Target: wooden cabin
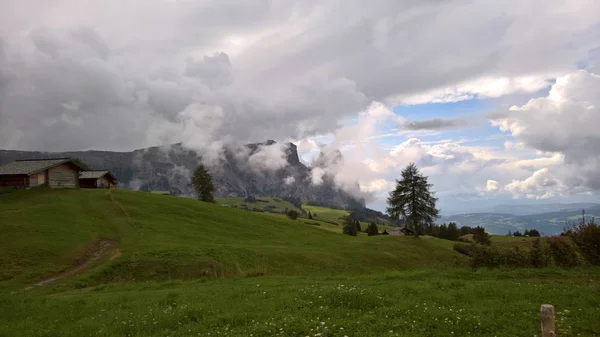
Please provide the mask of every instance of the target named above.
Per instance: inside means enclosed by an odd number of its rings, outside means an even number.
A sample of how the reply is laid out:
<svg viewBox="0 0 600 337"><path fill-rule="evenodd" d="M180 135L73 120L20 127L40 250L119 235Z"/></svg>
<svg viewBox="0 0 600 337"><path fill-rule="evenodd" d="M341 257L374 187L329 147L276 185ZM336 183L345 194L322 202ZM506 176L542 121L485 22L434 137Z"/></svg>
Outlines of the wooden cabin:
<svg viewBox="0 0 600 337"><path fill-rule="evenodd" d="M414 231L410 229L406 228L408 227L403 227L405 228L400 229L400 232L405 235L407 236L411 236L414 235Z"/></svg>
<svg viewBox="0 0 600 337"><path fill-rule="evenodd" d="M75 188L79 187L79 172L85 169L69 158L58 158L56 159L44 159L18 160L0 167L0 187L19 188L26 188L38 186L48 186L52 188Z"/></svg>
<svg viewBox="0 0 600 337"><path fill-rule="evenodd" d="M106 170L89 170L80 172L79 177L79 183L81 188L115 188L117 185L117 181L116 177Z"/></svg>

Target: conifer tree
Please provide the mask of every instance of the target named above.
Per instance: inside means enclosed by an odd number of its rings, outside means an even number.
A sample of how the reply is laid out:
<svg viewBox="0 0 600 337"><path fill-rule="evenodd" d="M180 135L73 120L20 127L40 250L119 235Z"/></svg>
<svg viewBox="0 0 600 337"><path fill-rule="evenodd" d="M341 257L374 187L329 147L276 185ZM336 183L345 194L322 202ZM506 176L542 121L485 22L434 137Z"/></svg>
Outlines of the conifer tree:
<svg viewBox="0 0 600 337"><path fill-rule="evenodd" d="M191 182L200 200L206 202L215 202L212 194L214 191L214 187L211 176L204 166L201 163L195 170Z"/></svg>
<svg viewBox="0 0 600 337"><path fill-rule="evenodd" d="M355 225L357 232L361 232L362 231L360 223L357 219L355 222Z"/></svg>
<svg viewBox="0 0 600 337"><path fill-rule="evenodd" d="M402 171L400 180L396 180L396 188L390 194L387 201L388 202L387 213L394 219L402 218L407 227L412 230L418 235L422 234L425 225L433 224L438 217L439 211L436 207L436 199L430 189L432 185L428 183L427 178L421 174L415 164L411 163Z"/></svg>
<svg viewBox="0 0 600 337"><path fill-rule="evenodd" d="M368 227L367 227L366 231L368 236L374 236L379 234L377 225L373 222L372 221Z"/></svg>
<svg viewBox="0 0 600 337"><path fill-rule="evenodd" d="M343 233L352 236L357 236L357 233L356 226L355 222L350 219L351 218L346 218L345 221L343 229Z"/></svg>

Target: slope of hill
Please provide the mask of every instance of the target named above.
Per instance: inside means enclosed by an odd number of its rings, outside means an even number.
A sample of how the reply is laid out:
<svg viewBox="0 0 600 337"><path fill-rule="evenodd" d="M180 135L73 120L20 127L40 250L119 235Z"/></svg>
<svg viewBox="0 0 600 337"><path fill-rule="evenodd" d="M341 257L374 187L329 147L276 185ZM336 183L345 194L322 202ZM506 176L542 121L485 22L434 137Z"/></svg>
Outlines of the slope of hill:
<svg viewBox="0 0 600 337"><path fill-rule="evenodd" d="M311 169L300 161L295 143L280 144L270 140L262 143L247 144L239 147L224 147L218 151L220 155L212 161L209 167L216 188L215 195L221 197L269 196L282 197L294 197L303 200L309 200L337 207L345 207L352 204L364 204L348 193L336 187L331 177L323 176L323 183L317 186L312 184ZM122 188L147 191L156 190L167 190L176 195L185 196L193 196L193 190L189 184L190 176L201 160L203 154L177 143L169 146L140 149L129 152L91 151L82 151L51 153L27 151L0 150L0 166L18 159L32 159L66 157L78 158L94 169L108 169L116 176Z"/></svg>
<svg viewBox="0 0 600 337"><path fill-rule="evenodd" d="M462 226L481 226L485 227L487 231L493 234L505 234L509 231L513 232L518 230L522 232L526 229L537 229L544 235L552 235L561 233L567 221L579 221L581 218L581 208L567 208L560 211L523 215L518 215L498 213L471 213L446 216L439 219L438 222L449 222L453 221ZM596 217L600 217L600 205L595 204L591 204L586 210L586 218Z"/></svg>
<svg viewBox="0 0 600 337"><path fill-rule="evenodd" d="M91 264L76 277L83 284L95 284L113 281L187 279L205 276L211 278L255 274L284 275L322 275L355 274L414 267L453 266L464 258L452 250L452 242L431 238L347 236L286 218L238 210L185 198L122 190L40 190L16 191L0 195L0 285L30 285L52 276L61 271L68 271L85 263L86 257L98 255L99 246L114 245L111 255Z"/></svg>
<svg viewBox="0 0 600 337"><path fill-rule="evenodd" d="M277 197L255 197L253 201L246 201L245 198L216 198L216 202L221 205L246 210L264 212L270 212L281 213L287 210L295 210L301 213L303 211L289 202Z"/></svg>

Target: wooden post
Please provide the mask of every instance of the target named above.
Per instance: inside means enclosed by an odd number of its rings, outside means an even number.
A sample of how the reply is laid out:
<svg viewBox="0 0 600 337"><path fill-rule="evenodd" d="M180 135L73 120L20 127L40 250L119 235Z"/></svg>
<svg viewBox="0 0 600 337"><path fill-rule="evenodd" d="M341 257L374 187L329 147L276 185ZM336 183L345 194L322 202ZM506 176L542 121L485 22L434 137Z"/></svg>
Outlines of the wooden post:
<svg viewBox="0 0 600 337"><path fill-rule="evenodd" d="M541 307L541 326L542 332L541 337L556 337L555 330L555 325L554 306L547 304L543 304Z"/></svg>

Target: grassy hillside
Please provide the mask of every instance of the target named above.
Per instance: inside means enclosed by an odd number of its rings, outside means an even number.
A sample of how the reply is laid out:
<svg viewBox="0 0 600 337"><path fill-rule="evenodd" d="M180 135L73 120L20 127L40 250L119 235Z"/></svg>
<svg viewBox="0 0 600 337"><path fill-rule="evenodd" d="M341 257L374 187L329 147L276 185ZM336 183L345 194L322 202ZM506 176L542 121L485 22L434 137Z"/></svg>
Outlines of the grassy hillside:
<svg viewBox="0 0 600 337"><path fill-rule="evenodd" d="M29 285L77 265L87 256L92 256L99 242L111 242L119 251L99 259L77 278L79 286L115 281L189 279L204 276L211 278L241 275L324 275L357 274L418 267L453 266L464 261L464 257L453 251L451 242L432 238L346 236L332 231L326 231L300 220L294 221L282 217L233 209L190 199L121 190L32 190L0 194L0 286Z"/></svg>
<svg viewBox="0 0 600 337"><path fill-rule="evenodd" d="M594 336L597 332L597 319L600 315L600 268L491 270L451 267L463 264L465 258L452 250L453 242L430 237L346 236L339 233L339 226L319 220L300 219L293 221L281 214L248 212L190 199L119 190L32 190L0 194L0 332L0 336L324 336L506 336L539 335L539 308L542 303L550 303L556 306L558 335ZM52 276L64 276L46 286L27 289L30 285ZM503 237L492 237L494 244L520 243Z"/></svg>
<svg viewBox="0 0 600 337"><path fill-rule="evenodd" d="M291 203L280 198L272 197L256 197L256 201L252 202L246 202L244 198L217 198L216 201L220 205L232 207L240 209L255 210L266 212L272 212L281 213L286 210L295 210L301 213L302 211Z"/></svg>

